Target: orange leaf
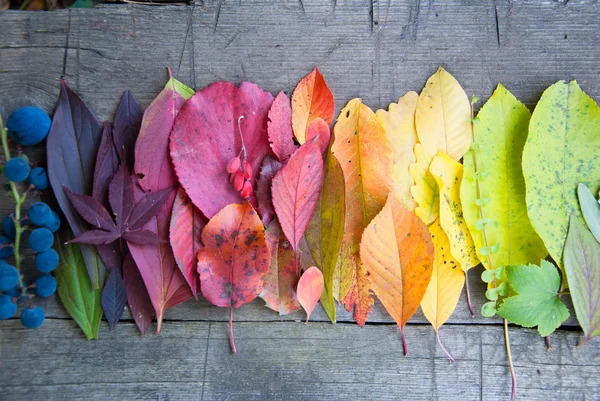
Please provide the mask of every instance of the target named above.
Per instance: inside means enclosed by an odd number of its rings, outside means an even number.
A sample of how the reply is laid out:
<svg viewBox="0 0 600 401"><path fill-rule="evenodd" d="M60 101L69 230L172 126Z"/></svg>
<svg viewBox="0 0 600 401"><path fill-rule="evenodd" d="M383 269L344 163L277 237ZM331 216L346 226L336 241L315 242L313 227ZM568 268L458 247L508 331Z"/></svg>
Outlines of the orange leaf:
<svg viewBox="0 0 600 401"><path fill-rule="evenodd" d="M306 323L308 323L309 318L320 298L324 288L324 280L322 272L316 267L312 266L305 271L298 282L297 292L298 300L307 313L307 318Z"/></svg>
<svg viewBox="0 0 600 401"><path fill-rule="evenodd" d="M343 171L345 184L345 230L340 257L341 268L340 289L340 297L348 309L353 303L357 305L354 316L360 326L364 325L373 302L369 292L368 278L358 259L361 236L368 224L381 210L385 203L391 187L390 173L392 162L392 152L383 125L373 112L357 98L350 101L340 113L334 128L334 140L331 151L339 161ZM349 289L355 286L352 294Z"/></svg>
<svg viewBox="0 0 600 401"><path fill-rule="evenodd" d="M434 247L427 226L415 215L404 208L391 194L385 206L379 214L373 219L364 232L360 246L360 252L361 260L368 271L372 289L399 327L402 335L405 356L407 352L403 329L406 323L415 312L421 302L431 278L434 259Z"/></svg>
<svg viewBox="0 0 600 401"><path fill-rule="evenodd" d="M328 125L332 124L334 112L334 98L322 75L316 67L314 70L300 81L294 91L292 97L292 125L295 136L299 143L303 144L307 141L306 134L308 124L314 119L318 117L322 118Z"/></svg>

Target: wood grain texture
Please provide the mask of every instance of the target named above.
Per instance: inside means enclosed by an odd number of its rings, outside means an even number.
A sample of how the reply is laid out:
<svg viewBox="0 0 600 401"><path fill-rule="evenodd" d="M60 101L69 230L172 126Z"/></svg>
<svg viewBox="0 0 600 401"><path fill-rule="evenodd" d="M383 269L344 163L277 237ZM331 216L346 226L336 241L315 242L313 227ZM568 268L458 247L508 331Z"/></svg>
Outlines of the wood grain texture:
<svg viewBox="0 0 600 401"><path fill-rule="evenodd" d="M584 91L600 100L600 18L600 2L587 0L555 1L500 0L427 2L386 0L365 2L359 0L279 1L276 7L268 0L230 2L210 0L189 7L151 7L127 5L104 5L91 10L63 10L45 13L0 12L0 113L5 118L17 107L33 104L52 112L58 99L60 75L85 99L100 120L112 120L121 95L127 87L145 108L164 86L169 65L178 79L197 90L216 80L251 80L272 93L282 90L290 94L298 81L317 66L325 77L336 99L336 114L351 99L359 95L373 110L386 106L408 90L420 91L427 78L441 65L457 78L467 93L487 99L499 81L531 109L545 88L558 80L576 78ZM439 334L458 361L452 366L434 343L434 334L419 310L405 329L412 355L402 358L399 332L378 302L363 330L351 323L351 314L338 307L338 324L333 327L319 305L308 326L295 324L304 317L301 312L281 317L256 301L236 312L236 340L240 352L232 358L227 351L227 313L204 302L189 301L167 311L162 335L139 338L128 313L113 332L103 323L99 341L87 342L55 298L40 301L50 319L37 332L22 329L16 318L0 324L0 399L120 400L125 399L217 400L288 399L493 400L508 399L510 384L499 319L470 318L463 295L453 316ZM571 317L551 340L555 350L548 353L535 331L511 328L511 338L522 400L597 399L600 385L600 342L592 341L581 350L574 347L582 337ZM469 271L474 308L478 311L485 299L479 268ZM42 146L25 150L34 159L43 161ZM0 196L0 210L10 209L8 197ZM35 277L30 257L26 276Z"/></svg>

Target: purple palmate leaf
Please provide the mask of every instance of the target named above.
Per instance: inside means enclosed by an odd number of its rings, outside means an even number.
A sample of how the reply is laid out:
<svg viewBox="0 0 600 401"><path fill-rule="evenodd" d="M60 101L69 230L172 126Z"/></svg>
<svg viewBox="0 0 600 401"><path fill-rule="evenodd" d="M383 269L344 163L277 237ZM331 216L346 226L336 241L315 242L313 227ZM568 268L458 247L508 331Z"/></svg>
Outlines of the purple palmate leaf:
<svg viewBox="0 0 600 401"><path fill-rule="evenodd" d="M128 227L133 230L138 229L145 225L150 219L158 213L175 189L175 186L172 186L158 191L147 193L135 206L128 220Z"/></svg>
<svg viewBox="0 0 600 401"><path fill-rule="evenodd" d="M126 222L130 215L134 207L133 184L132 178L127 169L126 163L122 163L109 184L109 201L119 232L123 232L127 226Z"/></svg>
<svg viewBox="0 0 600 401"><path fill-rule="evenodd" d="M153 244L158 244L162 242L168 242L163 240L156 234L148 230L142 229L138 230L130 231L123 233L122 238L126 240L140 245Z"/></svg>
<svg viewBox="0 0 600 401"><path fill-rule="evenodd" d="M93 229L85 232L76 237L67 243L81 243L97 245L104 244L108 244L113 242L119 238L119 233L115 232L111 232L102 230Z"/></svg>
<svg viewBox="0 0 600 401"><path fill-rule="evenodd" d="M80 216L86 221L92 225L102 230L113 232L116 231L116 227L109 213L98 201L91 197L86 195L72 193L65 185L64 190L72 205Z"/></svg>

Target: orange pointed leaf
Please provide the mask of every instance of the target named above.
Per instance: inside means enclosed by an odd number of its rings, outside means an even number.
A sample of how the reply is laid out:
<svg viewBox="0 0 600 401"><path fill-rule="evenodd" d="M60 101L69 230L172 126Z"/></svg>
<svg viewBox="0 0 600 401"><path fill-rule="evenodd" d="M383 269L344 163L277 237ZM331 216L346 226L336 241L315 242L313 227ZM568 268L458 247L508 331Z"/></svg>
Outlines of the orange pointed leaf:
<svg viewBox="0 0 600 401"><path fill-rule="evenodd" d="M297 289L298 300L307 313L307 318L306 323L308 323L309 318L320 298L324 288L324 280L322 272L316 267L312 266L304 272L299 281Z"/></svg>
<svg viewBox="0 0 600 401"><path fill-rule="evenodd" d="M300 81L294 91L292 97L292 125L294 134L299 143L303 144L307 141L306 134L308 124L314 119L318 117L323 119L328 125L332 123L334 114L334 98L322 75L316 67L314 70Z"/></svg>
<svg viewBox="0 0 600 401"><path fill-rule="evenodd" d="M407 351L403 330L406 323L415 312L421 302L431 278L434 259L434 248L427 226L415 215L404 208L394 196L390 195L385 206L379 214L373 219L364 232L360 246L360 254L362 262L368 271L372 289L388 312L397 323L402 333L405 356Z"/></svg>

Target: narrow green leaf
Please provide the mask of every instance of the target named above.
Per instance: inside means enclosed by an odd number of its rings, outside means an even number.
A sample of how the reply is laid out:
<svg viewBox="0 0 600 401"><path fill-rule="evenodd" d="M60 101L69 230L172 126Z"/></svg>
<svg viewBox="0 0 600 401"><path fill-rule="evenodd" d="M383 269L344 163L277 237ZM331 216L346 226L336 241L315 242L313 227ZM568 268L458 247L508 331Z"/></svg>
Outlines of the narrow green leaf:
<svg viewBox="0 0 600 401"><path fill-rule="evenodd" d="M506 271L510 286L517 295L505 298L498 309L497 314L507 320L524 327L537 327L541 336L548 336L570 316L568 310L558 295L560 284L560 276L555 266L549 262L542 260L540 267L532 264L526 265L507 266Z"/></svg>
<svg viewBox="0 0 600 401"><path fill-rule="evenodd" d="M547 88L534 110L529 127L529 136L523 152L523 170L526 186L527 211L532 224L554 260L563 269L563 251L568 230L569 216L574 215L582 221L582 217L577 197L577 188L580 183L585 184L596 194L600 185L600 109L591 97L582 91L576 81L567 83L561 81Z"/></svg>
<svg viewBox="0 0 600 401"><path fill-rule="evenodd" d="M578 196L583 216L588 227L596 239L596 240L600 242L600 205L592 193L587 186L583 184L579 184L578 189Z"/></svg>
<svg viewBox="0 0 600 401"><path fill-rule="evenodd" d="M88 340L98 338L99 327L102 316L101 297L102 293L101 289L93 290L79 246L75 244L65 245L65 242L72 238L72 236L66 237L64 232L59 237L57 243L57 249L59 253L60 261L58 268L55 271L55 275L58 285L58 294L66 310L80 327Z"/></svg>
<svg viewBox="0 0 600 401"><path fill-rule="evenodd" d="M564 252L564 266L576 315L585 335L584 343L593 337L600 335L600 244L575 215L570 217L569 231Z"/></svg>

